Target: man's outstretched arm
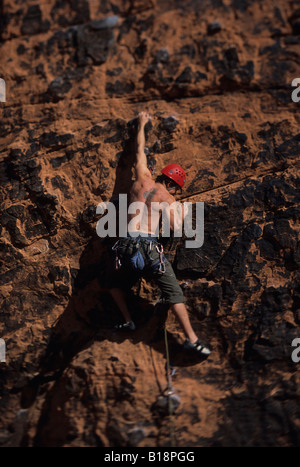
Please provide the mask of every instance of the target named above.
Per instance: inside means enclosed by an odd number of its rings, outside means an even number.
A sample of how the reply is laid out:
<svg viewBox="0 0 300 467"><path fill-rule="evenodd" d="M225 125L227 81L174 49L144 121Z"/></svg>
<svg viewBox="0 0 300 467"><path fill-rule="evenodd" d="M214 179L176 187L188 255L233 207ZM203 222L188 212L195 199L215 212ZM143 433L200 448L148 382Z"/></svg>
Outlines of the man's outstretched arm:
<svg viewBox="0 0 300 467"><path fill-rule="evenodd" d="M147 177L151 177L151 174L147 166L147 158L144 151L145 145L145 136L144 129L146 124L150 118L148 112L140 112L138 118L137 146L136 159L135 167L136 179Z"/></svg>

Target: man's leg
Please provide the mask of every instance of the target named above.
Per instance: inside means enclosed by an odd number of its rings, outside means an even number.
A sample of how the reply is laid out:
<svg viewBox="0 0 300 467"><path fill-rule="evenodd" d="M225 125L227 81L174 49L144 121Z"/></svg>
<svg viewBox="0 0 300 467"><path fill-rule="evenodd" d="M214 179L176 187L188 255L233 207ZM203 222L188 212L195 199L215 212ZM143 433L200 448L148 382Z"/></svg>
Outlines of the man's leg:
<svg viewBox="0 0 300 467"><path fill-rule="evenodd" d="M201 343L201 342L193 330L185 304L185 299L181 288L178 282L172 267L167 258L165 261L165 273L156 273L154 278L157 284L160 288L163 294L165 301L170 304L170 308L174 313L187 339L184 344L185 348L194 352L201 356L208 356L211 352L208 347ZM155 252L153 252L154 261L157 261L157 257L155 256Z"/></svg>
<svg viewBox="0 0 300 467"><path fill-rule="evenodd" d="M117 326L117 328L127 330L133 330L135 329L135 325L133 324L131 315L128 309L126 301L125 294L123 290L119 288L112 288L111 290L110 288L110 293L114 301L118 307L123 316L125 321L124 325Z"/></svg>
<svg viewBox="0 0 300 467"><path fill-rule="evenodd" d="M201 357L205 357L209 356L211 352L209 348L201 342L195 333L191 325L187 311L184 303L177 303L171 305L171 309L175 314L187 338L183 346L188 350L195 352Z"/></svg>
<svg viewBox="0 0 300 467"><path fill-rule="evenodd" d="M196 342L198 338L193 329L190 322L187 310L184 303L177 303L171 305L171 309L175 314L175 315L181 326L186 336L192 344Z"/></svg>
<svg viewBox="0 0 300 467"><path fill-rule="evenodd" d="M110 288L110 293L114 301L123 315L125 322L129 322L132 319L128 309L126 301L125 294L123 290L119 288L112 288L111 290Z"/></svg>
<svg viewBox="0 0 300 467"><path fill-rule="evenodd" d="M165 272L161 273L157 269L154 274L150 274L161 290L166 303L169 303L171 308L180 324L187 338L192 343L197 342L197 337L191 325L186 307L184 303L185 299L181 288L178 282L170 262L165 258L164 265L165 263ZM159 253L154 248L151 253L153 263L157 264L160 259Z"/></svg>

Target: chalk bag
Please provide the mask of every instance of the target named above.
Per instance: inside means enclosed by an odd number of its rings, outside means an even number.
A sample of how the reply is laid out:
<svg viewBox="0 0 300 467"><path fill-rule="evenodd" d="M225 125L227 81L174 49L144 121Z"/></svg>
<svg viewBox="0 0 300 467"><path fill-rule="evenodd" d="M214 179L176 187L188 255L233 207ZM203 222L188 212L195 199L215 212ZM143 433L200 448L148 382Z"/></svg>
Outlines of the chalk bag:
<svg viewBox="0 0 300 467"><path fill-rule="evenodd" d="M137 250L134 255L130 258L130 262L131 266L134 270L141 271L143 270L145 266L145 262L142 254L140 250L139 249L139 244L137 244Z"/></svg>

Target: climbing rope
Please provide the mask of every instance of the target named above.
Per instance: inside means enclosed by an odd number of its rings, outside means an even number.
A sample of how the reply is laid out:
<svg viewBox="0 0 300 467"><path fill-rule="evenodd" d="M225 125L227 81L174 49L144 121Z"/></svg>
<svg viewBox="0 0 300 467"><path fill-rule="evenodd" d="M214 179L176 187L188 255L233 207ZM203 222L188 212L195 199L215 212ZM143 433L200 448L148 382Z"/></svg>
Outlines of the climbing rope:
<svg viewBox="0 0 300 467"><path fill-rule="evenodd" d="M166 327L164 327L165 344L166 350L166 362L167 384L167 389L168 407L170 426L170 432L171 446L174 447L176 446L175 439L175 431L173 417L173 402L171 396L173 395L174 391L172 386L171 375L171 369L170 365L169 352Z"/></svg>

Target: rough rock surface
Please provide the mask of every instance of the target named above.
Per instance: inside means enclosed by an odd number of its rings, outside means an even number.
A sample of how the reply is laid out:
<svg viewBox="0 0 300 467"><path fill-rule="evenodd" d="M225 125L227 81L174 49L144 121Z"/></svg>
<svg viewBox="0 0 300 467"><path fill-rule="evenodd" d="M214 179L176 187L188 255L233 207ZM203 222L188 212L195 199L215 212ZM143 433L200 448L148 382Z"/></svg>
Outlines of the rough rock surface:
<svg viewBox="0 0 300 467"><path fill-rule="evenodd" d="M300 365L291 360L293 338L300 337L299 153L300 149L299 116L300 104L291 100L293 78L300 77L300 3L296 1L248 0L122 0L42 0L3 0L0 5L0 76L6 81L6 102L0 104L1 250L1 318L0 337L6 341L6 363L0 363L1 387L0 420L0 445L5 446L262 446L300 446ZM158 296L154 286L141 280L129 298L138 327L134 334L120 336L110 330L121 317L103 287L109 243L96 236L96 205L128 190L132 173L132 142L137 112L146 108L153 117L147 129L147 155L158 171L166 164L176 161L185 167L189 178L181 200L205 203L205 239L202 248L186 250L183 241L171 240L165 244L185 294L192 323L199 335L213 347L213 354L201 363L182 352L182 333L172 315L156 303ZM167 385L163 324L167 329L171 363L176 374L172 374L174 415L170 421L164 396Z"/></svg>

